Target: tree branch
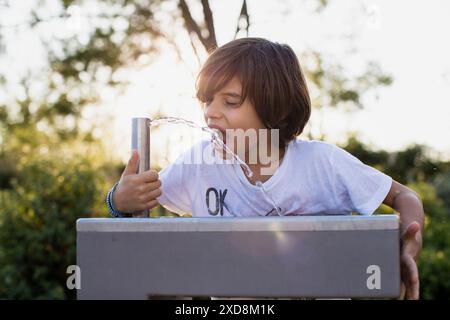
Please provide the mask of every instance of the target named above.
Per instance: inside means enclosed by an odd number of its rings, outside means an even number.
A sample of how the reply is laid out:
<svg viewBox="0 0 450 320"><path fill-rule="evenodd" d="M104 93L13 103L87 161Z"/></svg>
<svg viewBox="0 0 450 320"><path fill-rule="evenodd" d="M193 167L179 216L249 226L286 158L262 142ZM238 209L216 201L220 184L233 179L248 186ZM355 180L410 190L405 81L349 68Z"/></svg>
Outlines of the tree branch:
<svg viewBox="0 0 450 320"><path fill-rule="evenodd" d="M181 11L185 24L186 28L189 33L190 34L195 33L206 49L207 45L207 44L203 38L201 31L197 23L193 18L191 14L188 6L185 0L179 0L179 7Z"/></svg>
<svg viewBox="0 0 450 320"><path fill-rule="evenodd" d="M249 25L250 27L249 15L247 9L246 0L244 0L238 20L236 29L235 38L235 40L238 34L242 29L240 25L240 23L244 18L246 23L245 29L246 35L248 38L249 32Z"/></svg>
<svg viewBox="0 0 450 320"><path fill-rule="evenodd" d="M216 48L217 47L217 43L216 38L212 12L208 0L201 0L205 21L206 26L208 33L207 41L208 43L208 51Z"/></svg>
<svg viewBox="0 0 450 320"><path fill-rule="evenodd" d="M208 0L202 0L202 4L205 20L205 24L207 28L208 33L208 37L204 37L200 28L196 21L193 18L191 14L188 6L185 0L180 0L178 5L181 11L185 24L185 26L189 34L196 34L196 35L208 53L209 52L214 49L217 45L215 33L213 23L213 19L212 12L209 6Z"/></svg>

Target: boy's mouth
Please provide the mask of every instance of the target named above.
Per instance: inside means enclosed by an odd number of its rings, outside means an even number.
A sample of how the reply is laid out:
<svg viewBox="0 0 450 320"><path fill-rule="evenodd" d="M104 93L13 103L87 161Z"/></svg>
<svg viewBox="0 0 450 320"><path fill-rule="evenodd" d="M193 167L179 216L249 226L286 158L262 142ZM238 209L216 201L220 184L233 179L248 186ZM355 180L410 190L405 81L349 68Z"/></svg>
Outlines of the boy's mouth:
<svg viewBox="0 0 450 320"><path fill-rule="evenodd" d="M212 125L208 125L208 127L215 130L216 131L218 131L219 136L223 142L224 143L226 143L226 130L221 127L220 126L211 124Z"/></svg>

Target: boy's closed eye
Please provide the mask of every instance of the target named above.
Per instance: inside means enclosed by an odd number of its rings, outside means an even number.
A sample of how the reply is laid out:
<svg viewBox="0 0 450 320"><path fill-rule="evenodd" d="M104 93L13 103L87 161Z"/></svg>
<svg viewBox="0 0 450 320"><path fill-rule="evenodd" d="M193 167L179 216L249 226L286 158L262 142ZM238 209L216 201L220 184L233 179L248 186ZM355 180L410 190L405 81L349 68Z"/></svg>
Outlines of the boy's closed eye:
<svg viewBox="0 0 450 320"><path fill-rule="evenodd" d="M225 100L225 105L231 107L236 107L240 105L239 101L231 101Z"/></svg>
<svg viewBox="0 0 450 320"><path fill-rule="evenodd" d="M238 107L240 105L240 101L238 100L234 101L229 99L224 99L223 102L223 104L229 107ZM203 102L203 103L206 107L210 105L213 101L213 99L209 99Z"/></svg>

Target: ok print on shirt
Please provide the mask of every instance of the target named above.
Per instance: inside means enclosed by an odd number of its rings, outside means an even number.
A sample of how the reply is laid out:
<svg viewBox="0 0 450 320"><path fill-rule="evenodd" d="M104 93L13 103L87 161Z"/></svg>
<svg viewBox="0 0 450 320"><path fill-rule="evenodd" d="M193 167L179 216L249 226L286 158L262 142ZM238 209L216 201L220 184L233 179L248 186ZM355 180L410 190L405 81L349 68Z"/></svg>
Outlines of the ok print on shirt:
<svg viewBox="0 0 450 320"><path fill-rule="evenodd" d="M229 212L228 208L225 203L225 198L227 194L228 190L226 189L217 191L215 188L211 187L207 189L205 198L206 200L206 205L208 209L208 213L211 215L215 216L219 214L220 212L220 216L223 216L224 208L225 207Z"/></svg>

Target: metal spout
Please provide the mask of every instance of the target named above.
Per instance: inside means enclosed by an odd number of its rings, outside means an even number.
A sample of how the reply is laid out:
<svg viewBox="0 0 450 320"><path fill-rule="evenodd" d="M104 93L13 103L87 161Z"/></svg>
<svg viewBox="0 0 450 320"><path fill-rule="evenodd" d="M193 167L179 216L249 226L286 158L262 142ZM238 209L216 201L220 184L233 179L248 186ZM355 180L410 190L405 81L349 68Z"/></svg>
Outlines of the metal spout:
<svg viewBox="0 0 450 320"><path fill-rule="evenodd" d="M136 173L141 173L150 170L150 125L151 119L144 117L136 117L132 119L132 135L131 148L138 151L139 159L138 168ZM145 211L134 212L132 213L133 217L149 217L149 210L143 210Z"/></svg>

